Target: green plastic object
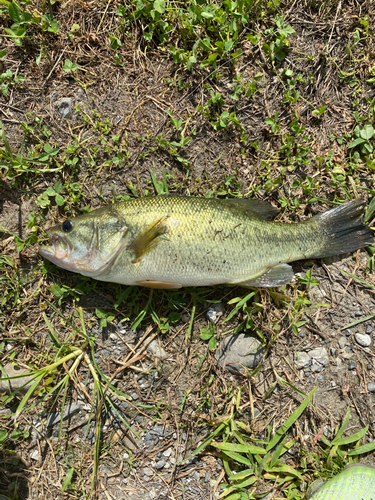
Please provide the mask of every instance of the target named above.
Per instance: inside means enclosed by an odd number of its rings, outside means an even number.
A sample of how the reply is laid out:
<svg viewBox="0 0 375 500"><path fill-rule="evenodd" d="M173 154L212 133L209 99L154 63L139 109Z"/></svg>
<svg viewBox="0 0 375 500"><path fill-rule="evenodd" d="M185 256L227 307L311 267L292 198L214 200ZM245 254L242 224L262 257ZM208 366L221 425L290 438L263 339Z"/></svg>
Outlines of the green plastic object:
<svg viewBox="0 0 375 500"><path fill-rule="evenodd" d="M375 467L357 463L349 465L340 473L326 482L319 480L314 482L309 488L307 492L307 500L375 500Z"/></svg>

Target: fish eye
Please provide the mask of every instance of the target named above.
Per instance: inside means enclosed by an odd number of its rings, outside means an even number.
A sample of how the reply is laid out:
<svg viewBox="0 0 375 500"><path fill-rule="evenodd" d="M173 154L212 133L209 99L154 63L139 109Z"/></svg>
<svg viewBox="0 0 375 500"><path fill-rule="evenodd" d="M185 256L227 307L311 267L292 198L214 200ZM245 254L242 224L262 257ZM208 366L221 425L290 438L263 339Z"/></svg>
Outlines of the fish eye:
<svg viewBox="0 0 375 500"><path fill-rule="evenodd" d="M66 220L62 225L62 228L64 232L69 232L73 229L73 225L71 221L70 220Z"/></svg>

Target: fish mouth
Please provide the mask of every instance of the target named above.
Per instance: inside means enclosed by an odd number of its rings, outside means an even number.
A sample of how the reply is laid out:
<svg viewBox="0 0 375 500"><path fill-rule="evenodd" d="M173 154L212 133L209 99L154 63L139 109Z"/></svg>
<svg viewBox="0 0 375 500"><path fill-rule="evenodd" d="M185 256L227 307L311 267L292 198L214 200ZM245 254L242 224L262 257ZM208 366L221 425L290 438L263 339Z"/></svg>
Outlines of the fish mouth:
<svg viewBox="0 0 375 500"><path fill-rule="evenodd" d="M62 267L61 264L69 255L70 251L70 247L68 242L60 236L55 234L49 234L49 244L40 246L39 251L40 255L54 263Z"/></svg>

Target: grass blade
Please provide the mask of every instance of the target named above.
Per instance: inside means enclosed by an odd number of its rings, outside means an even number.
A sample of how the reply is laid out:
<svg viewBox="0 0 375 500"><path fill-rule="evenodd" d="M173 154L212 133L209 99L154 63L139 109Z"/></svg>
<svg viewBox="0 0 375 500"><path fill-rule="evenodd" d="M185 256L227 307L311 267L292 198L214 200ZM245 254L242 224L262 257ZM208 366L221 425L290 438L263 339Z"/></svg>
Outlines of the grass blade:
<svg viewBox="0 0 375 500"><path fill-rule="evenodd" d="M348 407L347 411L342 424L335 437L332 442L332 445L336 445L336 441L339 440L346 429L349 423L350 413L350 407Z"/></svg>
<svg viewBox="0 0 375 500"><path fill-rule="evenodd" d="M267 451L273 448L280 440L283 436L294 423L301 415L305 409L310 403L315 392L317 388L317 385L310 393L308 396L296 410L277 431L267 446Z"/></svg>
<svg viewBox="0 0 375 500"><path fill-rule="evenodd" d="M332 444L337 446L346 445L355 442L359 441L366 433L369 427L370 426L367 426L353 435L339 439L335 438L332 442Z"/></svg>

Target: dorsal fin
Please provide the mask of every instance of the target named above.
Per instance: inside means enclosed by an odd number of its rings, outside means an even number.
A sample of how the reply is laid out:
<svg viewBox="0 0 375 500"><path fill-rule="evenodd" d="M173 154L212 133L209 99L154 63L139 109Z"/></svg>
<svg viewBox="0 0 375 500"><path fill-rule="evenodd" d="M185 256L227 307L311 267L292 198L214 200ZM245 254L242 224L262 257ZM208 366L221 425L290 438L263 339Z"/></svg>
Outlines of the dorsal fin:
<svg viewBox="0 0 375 500"><path fill-rule="evenodd" d="M230 199L225 199L221 200L222 202L233 205L242 210L246 211L250 211L255 214L260 218L265 220L269 220L276 216L280 211L267 202L261 200L244 198L232 198Z"/></svg>

